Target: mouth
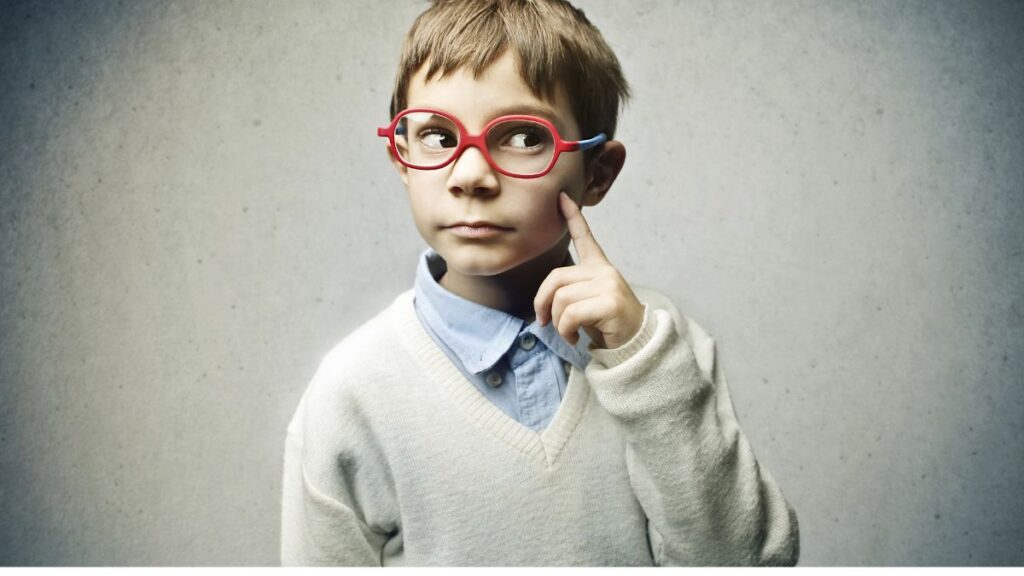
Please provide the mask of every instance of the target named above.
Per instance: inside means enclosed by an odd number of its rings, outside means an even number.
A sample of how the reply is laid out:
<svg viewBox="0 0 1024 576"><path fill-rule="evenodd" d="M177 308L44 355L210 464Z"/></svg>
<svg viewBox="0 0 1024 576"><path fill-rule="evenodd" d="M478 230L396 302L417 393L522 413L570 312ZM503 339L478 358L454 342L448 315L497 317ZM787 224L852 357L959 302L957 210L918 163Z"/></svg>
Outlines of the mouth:
<svg viewBox="0 0 1024 576"><path fill-rule="evenodd" d="M445 227L448 228L459 227L482 228L492 228L508 230L513 230L509 227L500 225L484 220L480 220L476 221L460 221Z"/></svg>
<svg viewBox="0 0 1024 576"><path fill-rule="evenodd" d="M445 229L459 236L469 238L484 238L497 236L514 230L513 228L502 226L486 221L476 221L472 222L459 222L445 227Z"/></svg>

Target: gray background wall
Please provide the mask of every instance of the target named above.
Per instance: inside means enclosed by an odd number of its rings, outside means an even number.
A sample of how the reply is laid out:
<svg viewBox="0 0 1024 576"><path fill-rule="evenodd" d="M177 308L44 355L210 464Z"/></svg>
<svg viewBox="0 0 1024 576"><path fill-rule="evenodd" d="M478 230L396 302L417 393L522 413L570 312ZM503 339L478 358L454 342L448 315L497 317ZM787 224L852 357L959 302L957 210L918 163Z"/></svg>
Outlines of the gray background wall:
<svg viewBox="0 0 1024 576"><path fill-rule="evenodd" d="M364 0L345 2L3 2L0 17L0 463L0 558L3 564L274 564L277 560L281 455L285 424L321 357L331 346L412 284L416 256L424 247L374 129L383 122L401 36L423 3ZM616 2L580 1L618 53L635 92L618 135L630 151L627 167L606 202L586 213L606 252L628 280L661 288L718 339L741 423L760 460L775 476L800 515L803 565L1024 564L1024 440L1022 140L1024 9L1012 2Z"/></svg>

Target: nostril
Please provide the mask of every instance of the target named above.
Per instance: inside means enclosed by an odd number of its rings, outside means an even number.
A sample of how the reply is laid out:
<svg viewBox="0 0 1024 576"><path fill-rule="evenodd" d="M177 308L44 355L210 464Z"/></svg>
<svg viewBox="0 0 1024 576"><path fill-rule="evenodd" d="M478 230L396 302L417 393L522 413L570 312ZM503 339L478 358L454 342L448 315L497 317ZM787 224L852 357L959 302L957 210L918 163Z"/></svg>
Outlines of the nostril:
<svg viewBox="0 0 1024 576"><path fill-rule="evenodd" d="M464 187L462 186L454 185L449 187L449 192L456 195L470 194L475 195L489 195L495 193L497 187L481 186L468 186Z"/></svg>

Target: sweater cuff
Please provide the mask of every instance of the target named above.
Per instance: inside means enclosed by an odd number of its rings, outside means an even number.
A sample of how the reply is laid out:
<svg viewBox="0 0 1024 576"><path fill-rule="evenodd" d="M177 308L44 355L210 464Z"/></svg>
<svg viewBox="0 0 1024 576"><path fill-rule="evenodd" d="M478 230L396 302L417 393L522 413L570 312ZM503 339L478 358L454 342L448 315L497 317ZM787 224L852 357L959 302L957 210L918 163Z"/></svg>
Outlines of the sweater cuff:
<svg viewBox="0 0 1024 576"><path fill-rule="evenodd" d="M644 307L643 322L638 332L628 342L614 349L596 348L592 341L588 346L588 351L595 360L609 369L624 362L633 356L647 344L653 336L657 327L657 317L650 306L645 303Z"/></svg>
<svg viewBox="0 0 1024 576"><path fill-rule="evenodd" d="M709 397L707 393L713 386L710 380L705 378L691 346L679 333L668 310L653 307L649 312L656 321L656 327L652 324L647 344L625 361L615 366L604 365L598 357L586 367L586 376L599 401L607 411L627 425L627 439L659 434L681 414L692 414L707 402ZM713 366L713 358L707 364Z"/></svg>

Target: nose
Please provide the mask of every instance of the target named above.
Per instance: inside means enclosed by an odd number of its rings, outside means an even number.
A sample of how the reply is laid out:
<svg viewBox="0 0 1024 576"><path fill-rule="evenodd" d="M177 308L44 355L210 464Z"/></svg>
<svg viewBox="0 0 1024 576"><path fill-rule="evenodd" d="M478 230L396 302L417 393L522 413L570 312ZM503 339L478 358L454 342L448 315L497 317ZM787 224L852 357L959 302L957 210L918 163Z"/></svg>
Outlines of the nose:
<svg viewBox="0 0 1024 576"><path fill-rule="evenodd" d="M454 194L463 194L467 193L480 194L494 194L498 189L498 182L497 175L481 151L476 146L471 146L462 151L461 156L454 161L448 181L448 191Z"/></svg>

